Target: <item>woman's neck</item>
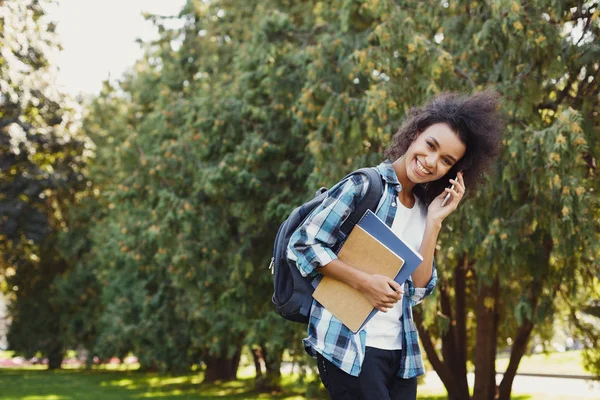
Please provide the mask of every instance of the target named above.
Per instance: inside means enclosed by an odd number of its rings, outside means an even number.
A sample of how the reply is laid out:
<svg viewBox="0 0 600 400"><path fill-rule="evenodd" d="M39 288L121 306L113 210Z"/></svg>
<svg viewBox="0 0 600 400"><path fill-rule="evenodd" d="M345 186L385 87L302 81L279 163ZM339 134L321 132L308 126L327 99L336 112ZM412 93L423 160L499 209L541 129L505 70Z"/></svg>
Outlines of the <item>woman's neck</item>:
<svg viewBox="0 0 600 400"><path fill-rule="evenodd" d="M415 184L409 180L406 169L405 156L402 156L392 163L397 177L402 187L402 189L398 195L400 202L411 209L415 201L412 192L414 188Z"/></svg>

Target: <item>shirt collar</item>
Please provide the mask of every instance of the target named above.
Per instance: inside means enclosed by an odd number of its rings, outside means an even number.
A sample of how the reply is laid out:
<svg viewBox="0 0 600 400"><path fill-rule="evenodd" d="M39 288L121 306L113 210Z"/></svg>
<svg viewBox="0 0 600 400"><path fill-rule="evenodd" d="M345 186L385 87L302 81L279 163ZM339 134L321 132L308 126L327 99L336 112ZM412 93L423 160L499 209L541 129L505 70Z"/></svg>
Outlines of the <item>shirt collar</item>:
<svg viewBox="0 0 600 400"><path fill-rule="evenodd" d="M379 172L383 178L388 184L395 185L399 186L398 190L401 190L401 185L398 179L393 166L390 160L386 160L380 164L376 167Z"/></svg>

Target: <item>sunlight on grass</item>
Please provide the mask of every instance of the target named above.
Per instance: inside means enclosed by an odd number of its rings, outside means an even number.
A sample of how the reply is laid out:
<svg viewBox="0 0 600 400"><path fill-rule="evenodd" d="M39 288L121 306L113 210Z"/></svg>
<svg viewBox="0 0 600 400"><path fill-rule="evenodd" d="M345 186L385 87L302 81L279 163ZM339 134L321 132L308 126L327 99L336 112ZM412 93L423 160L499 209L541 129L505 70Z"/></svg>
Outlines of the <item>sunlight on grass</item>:
<svg viewBox="0 0 600 400"><path fill-rule="evenodd" d="M160 387L168 385L181 384L190 383L194 384L195 383L200 383L200 379L193 379L193 377L187 376L182 376L178 377L166 377L168 378L155 377L147 380L148 384L152 387Z"/></svg>
<svg viewBox="0 0 600 400"><path fill-rule="evenodd" d="M314 376L301 378L298 374L287 374L282 377L283 392L257 393L254 389L253 367L240 370L240 379L234 381L211 383L202 383L203 374L195 373L176 375L162 375L154 373L92 369L84 370L41 371L37 369L25 368L0 369L0 399L5 400L116 400L151 399L160 400L196 400L219 399L241 400L248 399L323 400L328 398L325 391ZM447 400L445 389L440 384L426 382L418 388L418 400ZM563 397L552 397L529 392L517 392L510 397L514 400L567 400ZM582 399L586 397L571 396L568 400Z"/></svg>
<svg viewBox="0 0 600 400"><path fill-rule="evenodd" d="M69 398L67 397L60 396L54 395L47 395L45 396L30 396L22 397L22 400L65 400Z"/></svg>
<svg viewBox="0 0 600 400"><path fill-rule="evenodd" d="M27 366L14 367L17 368L20 370L27 371L44 371L48 369L49 368L45 365L25 365Z"/></svg>
<svg viewBox="0 0 600 400"><path fill-rule="evenodd" d="M120 380L108 382L108 385L112 386L123 387L133 385L133 380L129 379L122 379ZM107 382L103 382L103 387L106 383Z"/></svg>
<svg viewBox="0 0 600 400"><path fill-rule="evenodd" d="M121 371L134 371L139 369L139 363L134 363L130 364L107 364L95 365L91 368L100 370Z"/></svg>
<svg viewBox="0 0 600 400"><path fill-rule="evenodd" d="M255 368L252 366L245 366L247 367L242 367L238 369L238 373L237 374L238 378L243 379L250 378L254 378L255 374Z"/></svg>
<svg viewBox="0 0 600 400"><path fill-rule="evenodd" d="M82 368L80 365L76 364L63 364L61 368L61 369L68 370L78 370Z"/></svg>
<svg viewBox="0 0 600 400"><path fill-rule="evenodd" d="M142 395L137 395L136 398L153 398L158 397L163 398L169 396L180 396L184 394L184 392L180 390L174 390L172 391L165 391L149 392L141 394ZM191 391L187 393L191 394Z"/></svg>
<svg viewBox="0 0 600 400"><path fill-rule="evenodd" d="M136 395L135 398L154 398L158 397L163 398L170 395L168 392L148 392L138 395Z"/></svg>
<svg viewBox="0 0 600 400"><path fill-rule="evenodd" d="M558 374L573 375L590 375L583 367L582 362L582 351L577 351L570 351L562 353L538 354L523 357L519 365L518 372L523 373ZM507 358L497 359L496 365L497 371L505 371L508 365L509 359Z"/></svg>

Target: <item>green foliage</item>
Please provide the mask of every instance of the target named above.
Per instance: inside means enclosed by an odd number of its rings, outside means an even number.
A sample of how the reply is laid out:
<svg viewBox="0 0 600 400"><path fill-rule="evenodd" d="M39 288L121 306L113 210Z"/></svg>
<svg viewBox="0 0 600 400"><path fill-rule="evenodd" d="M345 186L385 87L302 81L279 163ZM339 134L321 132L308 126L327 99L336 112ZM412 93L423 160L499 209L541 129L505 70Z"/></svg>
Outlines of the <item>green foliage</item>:
<svg viewBox="0 0 600 400"><path fill-rule="evenodd" d="M598 91L597 38L599 34L597 3L590 2L583 5L567 2L539 2L534 6L524 6L517 2L451 2L441 7L423 1L391 2L336 1L325 7L319 3L313 9L316 30L305 50L310 55L302 94L294 110L296 120L308 134L307 150L313 155L315 167L308 180L309 186L333 182L351 169L379 161L384 147L407 109L442 91L469 91L491 87L502 93L507 126L503 151L483 190L476 193L448 221L440 242L439 262L442 284L450 283L457 264L468 256L470 265L467 280L468 312L481 300L490 308L498 310L502 323L499 344L505 343L525 321L542 327L556 312L556 295L569 297L582 290L582 282L597 281L598 224L597 173L594 160L598 158ZM479 287L490 283L499 278L501 290L499 298L478 298ZM439 323L449 329L452 316L442 315ZM466 321L470 338L474 337L475 321ZM430 310L428 317L430 323L441 313ZM580 21L581 31L574 30L573 21Z"/></svg>
<svg viewBox="0 0 600 400"><path fill-rule="evenodd" d="M568 308L576 334L598 344L597 330L584 322L576 310L598 296L599 217L596 158L600 152L598 82L598 6L596 2L546 1L449 2L336 0L329 2L190 0L179 15L184 27L170 31L159 16L149 16L161 29L158 41L145 44L146 53L116 87L106 84L101 94L90 102L81 133L94 141L94 158L82 166L83 146L70 151L37 152L26 161L52 176L51 171L73 178L84 172L89 183L82 189L69 180L69 207L55 221L64 230L56 240L65 266L51 288L65 317L61 330L63 340L71 346L82 346L103 358L135 352L143 367L178 372L211 358L233 361L243 345L262 350L272 371L278 371L284 349L297 361L304 362L300 339L305 327L285 322L272 312L272 278L267 269L278 224L320 186L329 186L355 168L379 163L393 133L408 110L442 91L470 92L490 87L501 93L507 125L502 152L483 189L476 192L446 222L437 256L441 284L448 288L449 301L464 293L468 357L473 357L476 305L481 302L499 313L498 345L504 347L524 325L532 323L543 337L549 334L560 303ZM423 303L425 323L436 341L455 328L455 309L446 314L435 300ZM36 175L21 167L13 175L2 174L2 185ZM501 295L480 299L478 290L498 280ZM453 286L454 273L465 264L465 293ZM31 205L16 192L11 201L24 203L32 209L56 210L55 202L43 208ZM598 364L597 350L589 349L589 365ZM10 245L20 257L32 251ZM42 111L26 111L23 115L43 115Z"/></svg>
<svg viewBox="0 0 600 400"><path fill-rule="evenodd" d="M48 21L42 3L24 0L0 3L0 86L2 90L0 103L0 271L5 277L12 321L8 335L10 348L29 357L40 351L49 357L53 368L62 358L61 316L62 310L61 301L53 281L69 267L56 249L56 233L66 226L65 219L66 209L77 202L77 192L86 187L84 172L85 157L89 155L89 144L78 130L76 115L79 106L60 94L52 87L53 71L47 60L48 52L57 47L53 37L54 25Z"/></svg>
<svg viewBox="0 0 600 400"><path fill-rule="evenodd" d="M199 361L202 354L230 358L244 342L262 347L277 360L292 340L299 344L300 326L291 326L273 315L268 294L273 286L267 267L277 226L306 190L294 183L305 178L310 169L305 167L304 140L290 123L290 104L300 91L302 61L294 52L298 38L277 35L291 23L288 17L275 12L260 24L255 38L236 22L251 15L254 7L268 10L268 5L249 4L247 8L225 8L224 19L213 22L220 5L189 4L186 9L195 18L179 32L163 31L163 38L149 47L148 53L117 91L108 87L92 104L83 129L98 147L89 175L100 195L93 202L102 212L74 214L73 226L90 217L98 223L89 227L90 246L63 286L66 294L91 272L101 291L99 307L75 300L72 307L82 320L94 318L94 341L85 345L102 356L135 352L144 365L169 370L183 369ZM71 230L63 242L69 244L84 232ZM176 51L170 46L173 38L181 38L181 47Z"/></svg>

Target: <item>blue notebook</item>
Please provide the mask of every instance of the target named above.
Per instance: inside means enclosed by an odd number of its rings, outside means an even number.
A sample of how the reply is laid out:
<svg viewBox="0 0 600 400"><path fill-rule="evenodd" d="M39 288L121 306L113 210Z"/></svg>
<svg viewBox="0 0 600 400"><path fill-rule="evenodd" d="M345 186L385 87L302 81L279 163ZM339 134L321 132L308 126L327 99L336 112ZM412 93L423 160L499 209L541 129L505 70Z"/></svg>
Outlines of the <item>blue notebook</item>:
<svg viewBox="0 0 600 400"><path fill-rule="evenodd" d="M359 226L393 252L399 257L404 260L404 264L394 279L398 283L402 285L423 261L422 255L415 251L400 238L378 217L370 210L368 210L359 222ZM363 323L361 328L375 315L378 310L374 308Z"/></svg>
<svg viewBox="0 0 600 400"><path fill-rule="evenodd" d="M369 209L354 228L339 251L338 256L342 261L355 268L371 273L375 273L393 278L397 282L402 285L422 262L422 257L401 239ZM313 294L314 298L353 332L357 332L374 316L377 311L364 296L361 292L340 281L325 276L319 283Z"/></svg>

